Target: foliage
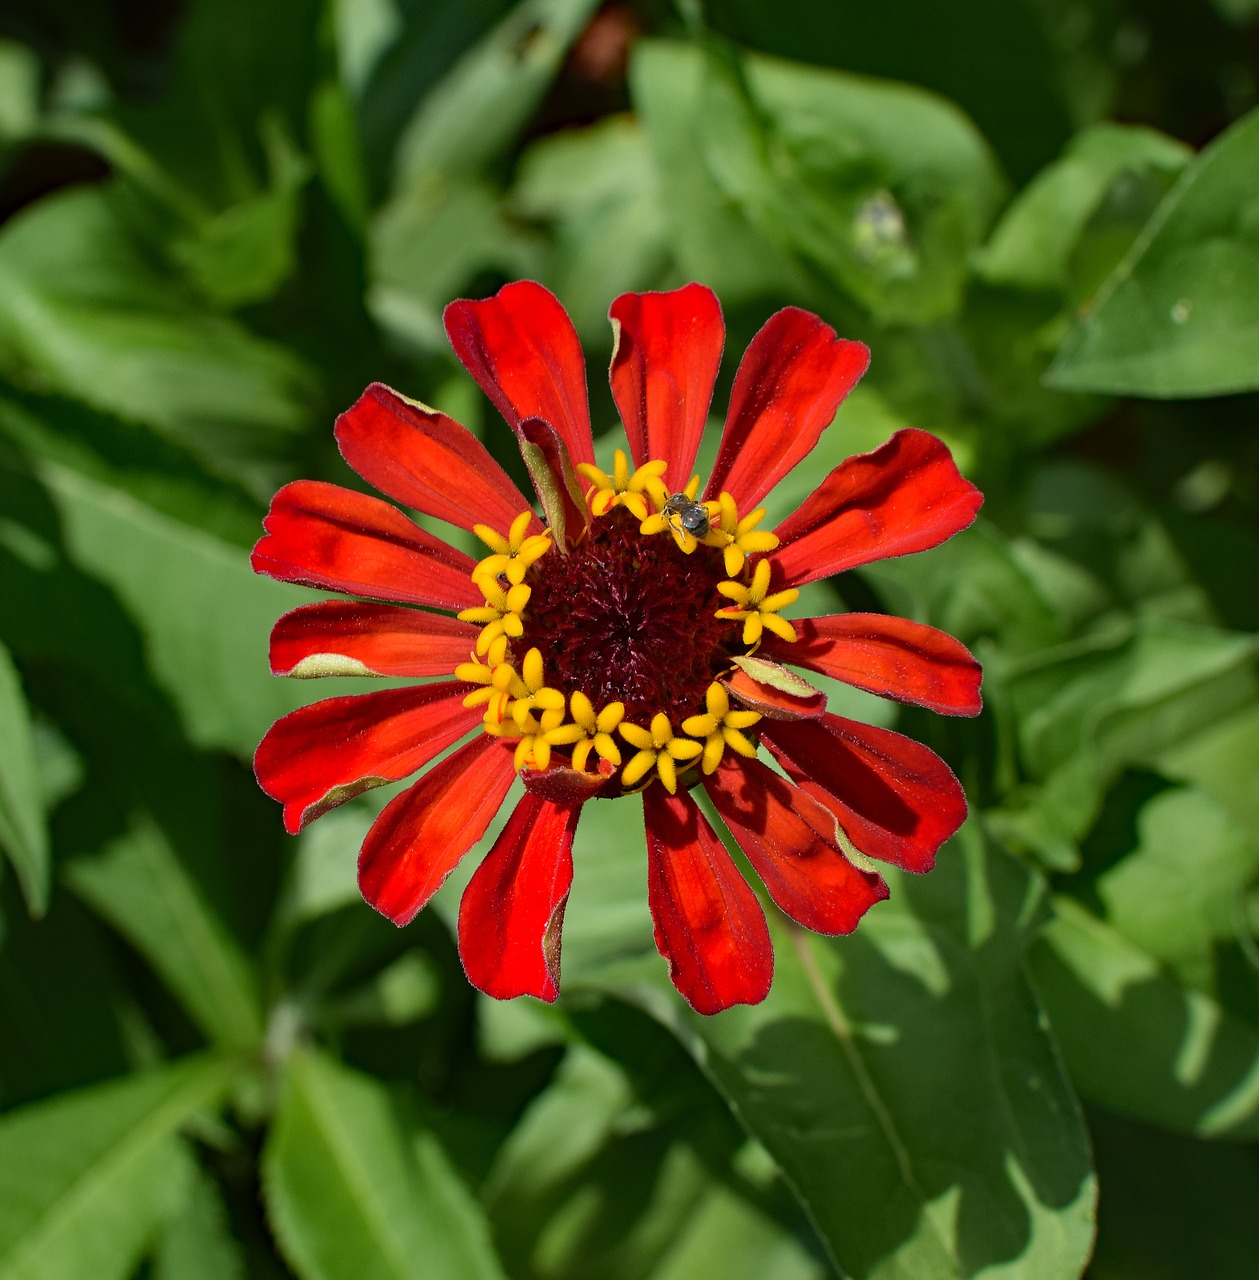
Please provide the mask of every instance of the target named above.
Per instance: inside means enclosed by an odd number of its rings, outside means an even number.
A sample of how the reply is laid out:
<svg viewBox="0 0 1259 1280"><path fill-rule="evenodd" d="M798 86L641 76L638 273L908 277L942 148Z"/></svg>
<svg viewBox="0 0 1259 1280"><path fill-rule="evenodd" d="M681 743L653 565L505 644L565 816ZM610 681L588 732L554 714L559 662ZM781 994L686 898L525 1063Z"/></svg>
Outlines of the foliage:
<svg viewBox="0 0 1259 1280"><path fill-rule="evenodd" d="M1090 0L1063 11L1037 0L945 7L917 0L843 11L817 0L605 4L584 0L264 0L121 7L97 0L18 0L0 25L0 1280L460 1277L770 1278L1249 1276L1259 1244L1259 684L1255 669L1259 548L1259 151L1253 2ZM271 490L296 475L356 483L332 448L331 420L377 378L454 414L522 480L520 460L444 344L441 306L528 274L559 293L596 360L612 347L605 310L616 293L704 280L722 296L734 352L778 305L804 305L873 349L872 369L804 465L775 492L774 523L834 464L908 424L936 431L989 498L981 523L936 551L855 571L799 608L888 610L945 628L985 661L985 714L951 724L835 687L841 713L905 728L947 757L971 796L972 816L928 878L901 876L853 937L819 940L774 919L778 973L765 1003L701 1019L670 988L647 916L641 828L632 801L589 806L579 833L558 1006L483 1001L463 981L449 933L463 868L416 925L397 932L357 899L353 860L383 792L358 798L290 841L247 767L262 730L313 692L267 675L267 627L310 594L252 575L246 557ZM612 424L607 389L591 385L595 423Z"/></svg>

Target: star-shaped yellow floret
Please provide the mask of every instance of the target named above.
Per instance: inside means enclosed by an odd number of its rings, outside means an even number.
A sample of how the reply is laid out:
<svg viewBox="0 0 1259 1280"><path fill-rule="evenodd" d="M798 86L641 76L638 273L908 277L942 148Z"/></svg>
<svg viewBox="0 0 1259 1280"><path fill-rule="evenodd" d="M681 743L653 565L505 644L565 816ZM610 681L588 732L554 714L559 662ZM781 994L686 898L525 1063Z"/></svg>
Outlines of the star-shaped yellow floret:
<svg viewBox="0 0 1259 1280"><path fill-rule="evenodd" d="M475 660L461 664L455 668L455 678L481 686L463 698L463 706L472 707L484 703L486 707L484 718L486 726L500 725L506 716L512 698L526 692L523 683L510 663L500 662L491 666Z"/></svg>
<svg viewBox="0 0 1259 1280"><path fill-rule="evenodd" d="M505 590L494 577L473 577L486 600L486 605L463 610L457 615L462 621L484 624L474 647L477 657L487 657L491 665L501 662L505 655L509 638L519 638L523 633L522 613L528 602L532 588L523 583L514 584Z"/></svg>
<svg viewBox="0 0 1259 1280"><path fill-rule="evenodd" d="M746 559L753 554L774 550L780 543L776 534L755 528L766 516L766 508L758 508L743 518L739 517L736 504L729 493L722 491L717 500L716 527L729 538L723 552L727 575L732 579L742 571Z"/></svg>
<svg viewBox="0 0 1259 1280"><path fill-rule="evenodd" d="M798 636L788 621L778 616L778 611L794 602L799 596L799 590L791 588L768 595L771 573L770 561L763 559L757 563L750 585L728 580L718 583L717 590L735 603L716 611L716 617L744 621L742 643L749 645L759 645L764 629L768 629L783 639L794 642Z"/></svg>
<svg viewBox="0 0 1259 1280"><path fill-rule="evenodd" d="M593 516L602 517L615 506L622 505L641 521L648 516L647 495L659 506L663 505L667 492L662 479L668 464L662 460L649 461L630 473L628 457L623 450L617 449L614 455L614 470L611 476L593 464L585 463L577 464L577 469L593 486L586 496Z"/></svg>
<svg viewBox="0 0 1259 1280"><path fill-rule="evenodd" d="M705 774L712 774L721 762L726 746L747 757L756 756L756 746L741 732L762 719L760 713L747 710L732 710L726 690L720 683L713 682L706 691L706 713L692 716L683 721L682 730L695 739L703 739L703 756L701 766Z"/></svg>
<svg viewBox="0 0 1259 1280"><path fill-rule="evenodd" d="M700 743L688 738L675 738L668 716L662 711L653 717L649 730L623 721L619 726L620 734L638 750L622 771L622 782L625 787L633 787L654 767L662 783L672 795L677 791L677 767L679 760L685 764L694 760L703 752Z"/></svg>
<svg viewBox="0 0 1259 1280"><path fill-rule="evenodd" d="M597 712L589 698L579 691L570 696L570 709L573 721L581 727L585 737L577 741L572 753L572 768L584 773L592 749L601 758L614 766L621 765L621 753L612 735L624 718L625 706L619 701L609 703Z"/></svg>
<svg viewBox="0 0 1259 1280"><path fill-rule="evenodd" d="M494 582L500 575L506 577L509 587L521 584L531 565L550 549L553 540L545 534L526 535L528 528L534 517L533 512L526 510L516 517L506 537L484 524L473 525L473 531L494 553L478 562L472 573L474 580L485 578Z"/></svg>
<svg viewBox="0 0 1259 1280"><path fill-rule="evenodd" d="M510 673L503 681L508 698L504 712L494 721L487 712L484 728L497 736L518 739L513 761L518 771L527 767L546 769L550 762L552 748L578 742L586 731L578 724L564 722L566 700L562 692L546 685L540 651L535 647L528 651L518 673L506 663L494 670L492 684L497 680L502 666Z"/></svg>

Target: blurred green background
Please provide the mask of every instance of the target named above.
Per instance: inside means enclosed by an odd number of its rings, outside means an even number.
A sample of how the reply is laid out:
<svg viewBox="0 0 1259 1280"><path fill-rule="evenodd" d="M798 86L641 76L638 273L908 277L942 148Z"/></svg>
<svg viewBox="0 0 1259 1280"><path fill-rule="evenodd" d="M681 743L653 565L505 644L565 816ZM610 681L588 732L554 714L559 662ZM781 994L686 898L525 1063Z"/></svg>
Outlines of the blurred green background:
<svg viewBox="0 0 1259 1280"><path fill-rule="evenodd" d="M1259 681L1259 5L1253 0L885 0L870 6L819 0L523 0L8 0L0 14L0 848L0 1280L412 1280L646 1280L993 1277L1244 1280L1259 1267ZM672 992L650 936L641 830L633 803L589 805L579 830L559 1005L493 1004L467 988L448 932L457 886L402 932L357 899L353 859L381 793L357 799L291 841L248 768L255 742L279 713L361 683L285 684L266 673L269 624L311 594L252 576L247 555L273 489L298 475L357 483L334 452L331 421L377 378L454 414L520 475L508 434L445 346L441 307L522 276L542 280L566 303L588 349L595 429L610 430L608 303L619 293L703 280L721 295L730 332L718 406L749 336L778 305L800 304L873 348L872 368L810 458L774 495L776 521L836 462L908 424L938 432L989 497L980 523L939 549L812 588L802 610L885 609L945 627L985 661L985 713L958 724L833 689L835 709L909 732L945 755L968 789L973 817L925 879L900 877L851 939L803 938L776 923L777 980L764 1005L700 1020Z"/></svg>

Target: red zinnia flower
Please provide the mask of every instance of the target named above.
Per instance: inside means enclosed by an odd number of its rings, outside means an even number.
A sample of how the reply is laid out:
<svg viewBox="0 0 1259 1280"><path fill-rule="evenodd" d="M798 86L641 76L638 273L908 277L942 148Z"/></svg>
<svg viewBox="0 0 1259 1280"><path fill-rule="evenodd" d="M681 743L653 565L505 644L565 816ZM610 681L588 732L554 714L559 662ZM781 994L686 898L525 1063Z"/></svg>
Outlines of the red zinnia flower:
<svg viewBox="0 0 1259 1280"><path fill-rule="evenodd" d="M271 638L272 671L286 675L358 674L446 680L319 702L280 719L259 744L255 770L292 831L365 789L413 774L470 733L474 734L389 803L366 836L358 864L364 898L398 925L409 922L488 827L518 774L527 791L465 891L458 918L459 950L470 981L490 995L557 997L562 916L572 880L572 841L584 802L640 792L645 821L648 891L658 946L682 995L704 1014L765 997L774 961L762 907L688 790L700 785L777 905L800 925L825 934L847 933L888 890L878 874L853 864L845 849L922 873L965 817L965 796L947 765L925 747L896 733L826 713L824 695L782 664L814 670L879 694L951 714L978 714L980 667L962 645L934 628L885 615L849 613L789 622L781 615L805 584L878 559L931 548L971 523L982 500L936 437L911 429L835 468L796 512L771 533L760 529L762 496L806 456L868 364L868 351L796 307L777 312L754 338L736 374L723 439L702 499L692 474L721 356L725 330L715 294L696 283L670 293L624 294L609 310L617 338L609 377L635 469L619 450L611 476L595 467L582 354L572 322L542 286L521 281L486 300L452 302L444 321L456 354L514 429L540 499L546 524L477 439L445 415L374 384L336 424L345 461L393 500L477 534L490 551L478 564L381 500L330 484L298 480L276 494L252 562L259 573L393 604L330 601L304 606L280 618ZM779 773L756 757L763 746L782 768Z"/></svg>

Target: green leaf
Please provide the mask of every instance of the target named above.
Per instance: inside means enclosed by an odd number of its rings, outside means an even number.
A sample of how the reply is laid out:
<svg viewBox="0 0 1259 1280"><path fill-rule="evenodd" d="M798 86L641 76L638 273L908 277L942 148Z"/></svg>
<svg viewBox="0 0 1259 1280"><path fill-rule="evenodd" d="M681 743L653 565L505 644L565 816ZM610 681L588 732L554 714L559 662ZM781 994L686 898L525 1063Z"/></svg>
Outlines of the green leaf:
<svg viewBox="0 0 1259 1280"><path fill-rule="evenodd" d="M1112 778L1123 765L1151 762L1156 755L1210 724L1254 695L1254 643L1250 637L1154 619L1137 619L1133 625L1117 618L1085 640L1052 649L1027 662L1010 690L1022 717L1020 733L1027 765L1034 777L1045 777L1058 767L1072 767L1084 752L1093 754L1100 779Z"/></svg>
<svg viewBox="0 0 1259 1280"><path fill-rule="evenodd" d="M1238 708L1235 713L1219 717L1204 727L1200 733L1169 746L1154 761L1157 768L1168 777L1191 782L1226 808L1234 819L1244 827L1252 843L1259 843L1259 789L1255 785L1254 761L1259 758L1259 701L1251 701Z"/></svg>
<svg viewBox="0 0 1259 1280"><path fill-rule="evenodd" d="M135 946L161 976L208 1037L227 1047L252 1047L260 1042L264 1031L261 1004L251 964L183 867L164 832L147 814L137 814L129 831L96 855L75 859L64 870L70 887Z"/></svg>
<svg viewBox="0 0 1259 1280"><path fill-rule="evenodd" d="M156 1227L178 1201L182 1153L175 1139L176 1130L199 1110L216 1102L240 1067L236 1059L198 1056L154 1071L52 1098L0 1118L0 1279L5 1280L127 1280Z"/></svg>
<svg viewBox="0 0 1259 1280"><path fill-rule="evenodd" d="M29 713L18 674L7 649L0 643L0 844L13 865L29 911L35 917L42 916L47 907L50 881L50 852L43 791L36 767L36 750Z"/></svg>
<svg viewBox="0 0 1259 1280"><path fill-rule="evenodd" d="M1186 989L1166 973L1153 958L1066 896L1055 899L1056 916L1031 955L1033 974L1074 1082L1088 1098L1124 1114L1183 1133L1215 1138L1252 1139L1259 1135L1259 1030L1232 1015L1203 993Z"/></svg>
<svg viewBox="0 0 1259 1280"><path fill-rule="evenodd" d="M1259 388L1259 109L1252 111L1208 147L1186 171L1100 292L1095 304L1066 338L1046 379L1064 390L1091 390L1165 398L1215 395Z"/></svg>
<svg viewBox="0 0 1259 1280"><path fill-rule="evenodd" d="M190 739L195 745L229 750L248 759L265 729L278 716L311 699L310 686L277 680L269 674L266 655L270 628L280 614L319 594L274 582L251 572L246 552L156 511L133 499L65 468L46 463L40 470L58 512L67 553L79 569L108 586L143 630L150 669L178 710ZM363 691L352 679L321 682L319 692L326 696ZM84 619L85 634L91 634L91 619Z"/></svg>
<svg viewBox="0 0 1259 1280"><path fill-rule="evenodd" d="M1071 257L1087 224L1118 181L1138 179L1151 170L1174 175L1184 168L1194 153L1184 144L1148 128L1105 123L1088 128L1074 138L1061 159L1046 168L1022 191L1004 215L976 261L976 272L988 282L1032 289L1064 289Z"/></svg>
<svg viewBox="0 0 1259 1280"><path fill-rule="evenodd" d="M919 89L755 55L653 43L639 44L631 85L657 149L678 255L688 272L710 280L722 295L728 278L746 297L745 283L766 277L754 267L720 262L731 250L725 235L734 219L720 213L723 202L781 254L885 321L921 323L952 314L960 307L968 252L976 247L1000 196L1001 181L986 145L965 117L949 104ZM797 273L791 268L778 282L780 292Z"/></svg>
<svg viewBox="0 0 1259 1280"><path fill-rule="evenodd" d="M172 244L171 257L182 266L201 294L217 307L232 308L265 300L273 296L296 268L296 241L301 191L313 171L309 161L299 152L276 117L265 117L263 135L270 166L270 180L266 190L233 204L209 219L200 222Z"/></svg>
<svg viewBox="0 0 1259 1280"><path fill-rule="evenodd" d="M467 282L485 272L517 277L535 274L536 250L529 237L507 220L496 193L484 182L468 180L451 183L436 183L405 190L380 207L369 228L369 262L370 282L367 304L377 322L424 351L447 351L441 315L446 304L467 287Z"/></svg>
<svg viewBox="0 0 1259 1280"><path fill-rule="evenodd" d="M0 235L0 370L22 386L77 398L98 410L149 425L192 451L212 473L241 479L262 493L273 485L268 462L307 421L310 371L284 350L251 334L236 322L203 308L166 273L149 262L122 222L110 188L77 187L35 203L7 223Z"/></svg>
<svg viewBox="0 0 1259 1280"><path fill-rule="evenodd" d="M521 0L496 27L461 58L438 85L425 97L400 138L395 159L397 182L400 189L437 174L472 175L503 151L525 126L561 64L568 47L585 26L597 0Z"/></svg>
<svg viewBox="0 0 1259 1280"><path fill-rule="evenodd" d="M501 1280L502 1272L492 1252L484 1219L433 1137L417 1130L413 1146L407 1142L408 1127L382 1085L313 1051L296 1052L287 1064L279 1113L263 1155L264 1192L270 1220L290 1265L305 1280L408 1280L434 1276Z"/></svg>
<svg viewBox="0 0 1259 1280"><path fill-rule="evenodd" d="M216 1182L191 1155L186 1155L186 1187L183 1202L168 1220L153 1252L153 1280L244 1280L246 1273L241 1247L231 1233L222 1194Z"/></svg>
<svg viewBox="0 0 1259 1280"><path fill-rule="evenodd" d="M1235 940L1243 897L1259 866L1259 844L1250 842L1219 804L1197 788L1175 788L1159 794L1145 804L1137 817L1137 846L1097 877L1094 888L1108 924L1176 975L1186 985L1214 995L1215 968L1221 960L1216 948Z"/></svg>
<svg viewBox="0 0 1259 1280"><path fill-rule="evenodd" d="M895 875L891 900L874 908L851 938L821 939L776 923L776 979L767 1001L706 1019L690 1014L664 985L661 961L607 948L602 958L565 947L565 981L570 992L589 984L633 999L674 1029L747 1128L775 1158L843 1273L873 1277L1010 1275L1064 1277L1080 1274L1091 1245L1094 1192L1082 1122L1022 968L1024 949L1040 917L1040 884L1017 863L985 845L976 827L944 850L937 869L922 879ZM625 908L603 886L577 883L565 920L592 914L591 894L611 921Z"/></svg>

